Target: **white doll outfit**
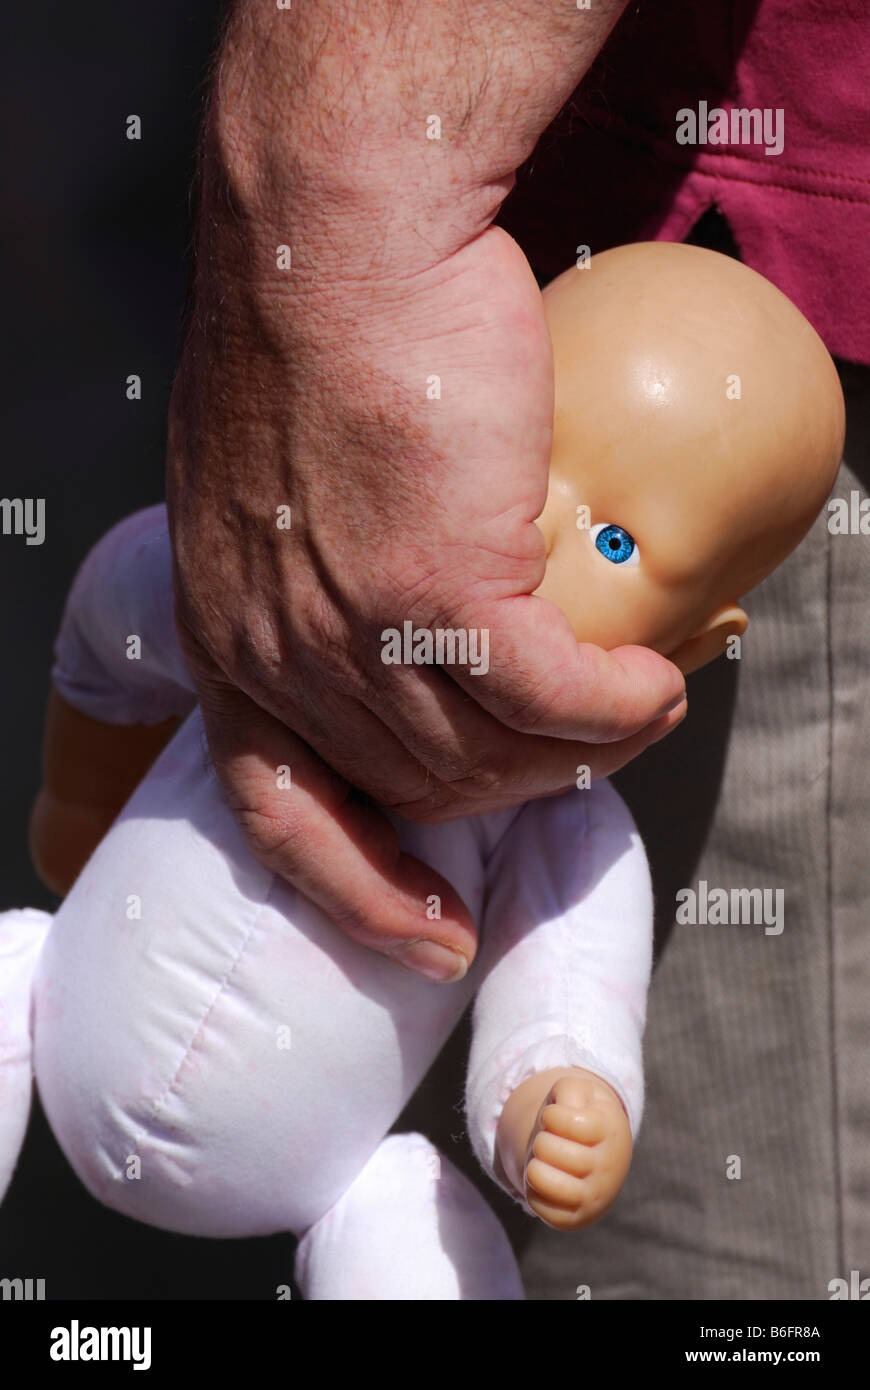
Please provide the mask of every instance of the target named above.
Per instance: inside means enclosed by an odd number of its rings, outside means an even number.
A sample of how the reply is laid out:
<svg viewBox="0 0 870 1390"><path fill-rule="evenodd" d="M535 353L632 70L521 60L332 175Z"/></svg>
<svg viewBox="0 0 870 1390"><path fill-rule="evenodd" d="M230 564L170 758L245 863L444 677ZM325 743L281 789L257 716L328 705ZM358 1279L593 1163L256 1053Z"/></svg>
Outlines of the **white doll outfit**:
<svg viewBox="0 0 870 1390"><path fill-rule="evenodd" d="M82 564L67 602L52 677L63 698L87 715L113 723L156 723L175 713L186 718L96 850L54 917L28 910L0 913L0 1099L0 1199L14 1167L29 1109L31 1064L48 1121L75 1171L95 1197L133 1218L178 1232L223 1238L289 1231L301 1237L295 1271L307 1299L522 1299L518 1271L503 1230L481 1195L423 1136L388 1133L472 999L473 1039L467 1072L466 1117L473 1150L494 1182L496 1124L507 1096L524 1078L551 1066L582 1066L605 1078L620 1095L636 1135L644 1102L641 1049L651 957L652 897L645 852L629 812L607 781L498 814L424 827L394 818L403 848L435 867L461 894L481 932L480 952L463 981L435 986L350 940L309 900L258 862L248 850L210 764L202 722L172 619L171 556L165 509L161 505L130 516L101 539ZM130 636L141 637L141 657L129 660Z"/></svg>

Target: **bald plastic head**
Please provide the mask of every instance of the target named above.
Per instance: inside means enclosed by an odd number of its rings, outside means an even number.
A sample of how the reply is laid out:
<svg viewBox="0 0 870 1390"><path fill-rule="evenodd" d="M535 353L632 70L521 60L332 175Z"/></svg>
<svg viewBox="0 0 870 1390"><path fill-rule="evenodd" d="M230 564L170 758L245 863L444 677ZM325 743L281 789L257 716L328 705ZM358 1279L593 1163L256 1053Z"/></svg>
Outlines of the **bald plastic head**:
<svg viewBox="0 0 870 1390"><path fill-rule="evenodd" d="M736 602L781 562L807 532L831 489L842 453L845 408L835 367L821 340L797 308L762 276L727 256L681 243L641 243L598 254L585 271L573 267L544 289L544 304L554 349L556 392L549 497L538 523L548 544L547 572L538 593L562 607L579 639L609 648L627 643L651 646L689 670L713 658L747 622ZM620 527L636 545L628 561L615 562L595 545L603 528Z"/></svg>

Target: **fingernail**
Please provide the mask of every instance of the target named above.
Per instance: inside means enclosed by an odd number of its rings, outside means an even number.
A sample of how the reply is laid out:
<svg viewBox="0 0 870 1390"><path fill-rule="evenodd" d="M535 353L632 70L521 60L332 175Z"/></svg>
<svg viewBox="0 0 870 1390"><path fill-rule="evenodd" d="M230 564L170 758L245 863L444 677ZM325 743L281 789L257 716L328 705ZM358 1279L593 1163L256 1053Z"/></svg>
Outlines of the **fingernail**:
<svg viewBox="0 0 870 1390"><path fill-rule="evenodd" d="M685 686L682 691L673 700L660 710L659 717L663 716L678 708L687 698L687 692Z"/></svg>
<svg viewBox="0 0 870 1390"><path fill-rule="evenodd" d="M687 702L685 699L680 703L683 707L678 718L668 723L655 734L651 741L651 745L659 741L675 730L686 716L687 712ZM680 707L679 705L672 708L671 713ZM661 717L663 722L667 717L666 715Z"/></svg>
<svg viewBox="0 0 870 1390"><path fill-rule="evenodd" d="M414 972L438 982L457 982L465 976L468 968L468 962L465 956L441 944L428 940L419 940L397 949L393 954L395 959Z"/></svg>

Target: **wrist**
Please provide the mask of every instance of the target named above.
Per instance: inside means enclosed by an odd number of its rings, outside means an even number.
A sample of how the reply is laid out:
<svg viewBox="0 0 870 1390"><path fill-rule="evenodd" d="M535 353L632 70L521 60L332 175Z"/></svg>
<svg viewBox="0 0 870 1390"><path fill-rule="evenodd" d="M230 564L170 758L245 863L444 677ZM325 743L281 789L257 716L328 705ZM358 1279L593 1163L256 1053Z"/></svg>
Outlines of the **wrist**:
<svg viewBox="0 0 870 1390"><path fill-rule="evenodd" d="M309 250L330 258L332 273L386 277L406 266L413 272L463 246L491 222L514 183L514 172L535 142L522 127L513 90L511 111L482 102L473 122L470 92L477 65L488 66L495 46L505 64L504 86L510 87L513 67L529 61L527 51L507 63L503 53L519 48L503 18L481 12L481 29L473 46L437 2L432 13L377 0L343 6L340 30L327 4L288 18L242 0L228 25L209 102L203 145L204 189L214 193L223 182L242 218L277 232L292 230L301 267Z"/></svg>
<svg viewBox="0 0 870 1390"><path fill-rule="evenodd" d="M286 12L253 0L236 0L225 30L210 99L203 148L203 194L207 200L224 182L240 222L268 234L272 244L289 244L300 268L310 265L310 288L318 290L325 260L332 275L388 279L438 262L467 244L493 221L519 167L579 81L626 1L602 0L588 13L568 9L563 0L524 0L506 10L501 0L477 0L473 8L438 0L421 7L413 0L345 0L340 7L327 1Z"/></svg>
<svg viewBox="0 0 870 1390"><path fill-rule="evenodd" d="M277 277L285 293L312 312L333 294L370 296L384 286L409 281L449 260L490 226L515 182L513 171L482 184L464 176L459 168L438 169L425 136L410 149L407 141L381 142L373 157L340 157L304 137L266 126L236 109L226 116L234 130L230 137L223 127L222 97L217 100L208 118L201 155L202 199L197 241L197 264L220 269L222 245L227 277L243 277L274 301Z"/></svg>

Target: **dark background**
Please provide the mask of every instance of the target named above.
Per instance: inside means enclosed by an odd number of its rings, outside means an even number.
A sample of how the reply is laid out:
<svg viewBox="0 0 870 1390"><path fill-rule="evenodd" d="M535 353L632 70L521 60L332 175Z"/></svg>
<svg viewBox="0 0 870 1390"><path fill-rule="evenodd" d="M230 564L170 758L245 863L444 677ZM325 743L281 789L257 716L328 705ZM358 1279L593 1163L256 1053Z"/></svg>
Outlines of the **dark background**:
<svg viewBox="0 0 870 1390"><path fill-rule="evenodd" d="M0 94L5 196L2 222L3 408L0 496L45 498L46 536L43 546L27 546L23 536L0 536L0 654L3 762L0 783L0 909L23 905L54 909L58 902L41 886L28 860L26 818L39 784L41 726L54 638L74 570L94 541L122 515L163 498L165 415L178 351L189 238L188 201L204 78L222 8L216 0L154 0L146 6L99 0L78 7L51 2L7 7L0 70ZM0 1276L45 1278L47 1298L274 1298L276 1286L291 1279L293 1244L289 1236L241 1242L206 1241L159 1232L110 1212L87 1195L55 1143L37 1103L19 1168L0 1214ZM133 372L142 376L142 400L126 400L126 377ZM142 140L126 139L126 117L141 116Z"/></svg>

